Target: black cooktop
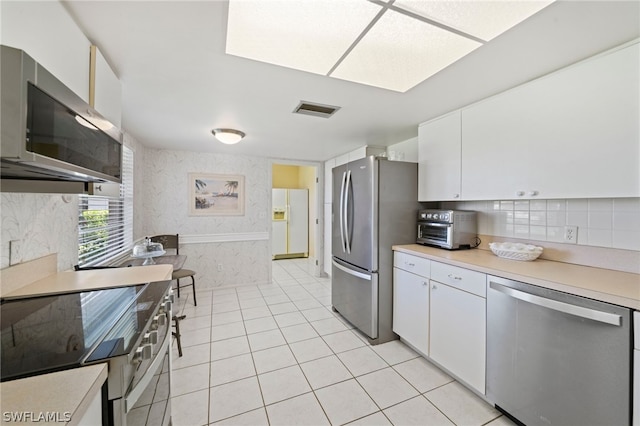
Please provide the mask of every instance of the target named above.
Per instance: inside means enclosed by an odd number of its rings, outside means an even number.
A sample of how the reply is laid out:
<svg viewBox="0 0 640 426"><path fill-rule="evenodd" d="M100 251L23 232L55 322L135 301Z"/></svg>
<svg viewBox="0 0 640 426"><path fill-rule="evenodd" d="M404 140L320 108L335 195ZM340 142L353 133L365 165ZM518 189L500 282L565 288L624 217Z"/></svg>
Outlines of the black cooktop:
<svg viewBox="0 0 640 426"><path fill-rule="evenodd" d="M128 354L139 339L171 283L166 281L139 285L56 295L8 300L2 300L0 306L1 349L0 356L0 381L10 380L77 367L86 363L102 361L109 358Z"/></svg>

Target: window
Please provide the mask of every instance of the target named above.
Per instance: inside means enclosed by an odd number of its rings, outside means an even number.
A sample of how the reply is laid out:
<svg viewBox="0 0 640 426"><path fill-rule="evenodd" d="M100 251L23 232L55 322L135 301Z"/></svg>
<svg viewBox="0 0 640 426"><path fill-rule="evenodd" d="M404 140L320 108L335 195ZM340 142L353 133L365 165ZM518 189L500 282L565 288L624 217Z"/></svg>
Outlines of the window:
<svg viewBox="0 0 640 426"><path fill-rule="evenodd" d="M131 249L133 237L133 152L123 145L123 155L122 180L119 198L102 196L80 195L79 202L79 242L78 265L83 266L99 265Z"/></svg>

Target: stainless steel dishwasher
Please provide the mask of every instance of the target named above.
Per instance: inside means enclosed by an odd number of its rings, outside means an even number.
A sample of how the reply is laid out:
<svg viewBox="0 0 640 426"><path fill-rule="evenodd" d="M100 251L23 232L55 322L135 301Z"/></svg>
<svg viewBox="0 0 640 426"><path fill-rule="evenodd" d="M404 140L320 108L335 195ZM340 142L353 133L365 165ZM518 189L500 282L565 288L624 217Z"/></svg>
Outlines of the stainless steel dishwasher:
<svg viewBox="0 0 640 426"><path fill-rule="evenodd" d="M499 409L527 426L544 425L580 426L593 425L617 426L631 424L631 335L632 330L630 309L506 279L489 276L487 299L487 397Z"/></svg>

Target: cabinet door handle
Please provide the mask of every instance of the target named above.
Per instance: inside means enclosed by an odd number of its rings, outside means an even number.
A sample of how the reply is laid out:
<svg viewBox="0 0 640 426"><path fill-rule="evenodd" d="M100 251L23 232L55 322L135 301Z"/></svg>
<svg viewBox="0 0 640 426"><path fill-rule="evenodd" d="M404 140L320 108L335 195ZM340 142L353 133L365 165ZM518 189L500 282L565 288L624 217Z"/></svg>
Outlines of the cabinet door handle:
<svg viewBox="0 0 640 426"><path fill-rule="evenodd" d="M539 193L539 191L535 190L531 190L529 193L530 196L537 196Z"/></svg>
<svg viewBox="0 0 640 426"><path fill-rule="evenodd" d="M428 285L427 281L424 281L422 282L423 286L427 286Z"/></svg>
<svg viewBox="0 0 640 426"><path fill-rule="evenodd" d="M516 194L519 197L524 196L525 192L523 191L517 191Z"/></svg>
<svg viewBox="0 0 640 426"><path fill-rule="evenodd" d="M456 276L452 274L450 274L447 276L451 279L458 280L462 280L462 277Z"/></svg>
<svg viewBox="0 0 640 426"><path fill-rule="evenodd" d="M438 287L434 284L432 284L432 290L436 290L437 288Z"/></svg>

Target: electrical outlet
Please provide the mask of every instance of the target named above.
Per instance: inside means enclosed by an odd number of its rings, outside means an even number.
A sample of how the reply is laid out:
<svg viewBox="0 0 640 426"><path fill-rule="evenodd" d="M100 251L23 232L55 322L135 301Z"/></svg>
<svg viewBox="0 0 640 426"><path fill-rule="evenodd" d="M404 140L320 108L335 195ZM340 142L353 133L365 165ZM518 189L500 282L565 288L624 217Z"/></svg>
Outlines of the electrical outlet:
<svg viewBox="0 0 640 426"><path fill-rule="evenodd" d="M217 271L221 272L222 270L223 272L223 266L222 264L218 264L217 267Z"/></svg>
<svg viewBox="0 0 640 426"><path fill-rule="evenodd" d="M577 243L577 239L578 227L576 226L565 226L564 229L564 242L568 243L575 244Z"/></svg>

